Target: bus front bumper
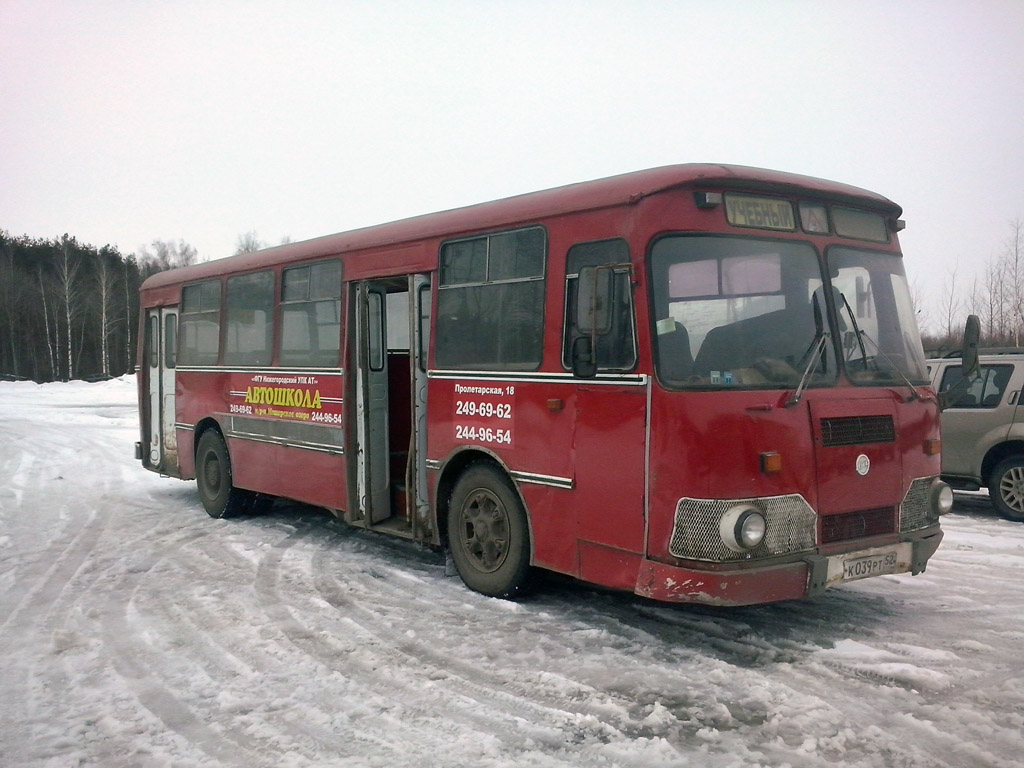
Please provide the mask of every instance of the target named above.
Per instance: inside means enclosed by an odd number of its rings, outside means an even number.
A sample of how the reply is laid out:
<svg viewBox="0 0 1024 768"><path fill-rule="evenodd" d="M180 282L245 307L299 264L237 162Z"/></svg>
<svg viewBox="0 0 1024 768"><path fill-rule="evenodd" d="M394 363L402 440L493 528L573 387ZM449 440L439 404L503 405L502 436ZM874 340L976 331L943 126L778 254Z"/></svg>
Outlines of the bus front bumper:
<svg viewBox="0 0 1024 768"><path fill-rule="evenodd" d="M942 530L927 530L927 535L905 539L897 543L828 555L811 554L796 562L732 570L700 570L684 568L650 560L643 561L634 590L636 594L660 601L731 606L749 605L804 598L818 595L833 586L877 575L923 572L942 539Z"/></svg>

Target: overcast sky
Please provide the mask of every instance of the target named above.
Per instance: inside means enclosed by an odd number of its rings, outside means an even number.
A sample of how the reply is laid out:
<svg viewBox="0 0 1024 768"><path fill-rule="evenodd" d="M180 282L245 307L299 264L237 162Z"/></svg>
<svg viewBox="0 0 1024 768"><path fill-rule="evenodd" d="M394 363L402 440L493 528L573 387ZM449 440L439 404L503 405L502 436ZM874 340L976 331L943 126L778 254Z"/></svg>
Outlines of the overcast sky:
<svg viewBox="0 0 1024 768"><path fill-rule="evenodd" d="M720 162L759 166L824 177L872 189L903 205L907 228L901 238L912 282L937 299L956 264L965 280L1005 247L1012 219L1024 218L1024 1L993 0L914 2L820 1L536 2L368 2L116 0L0 0L0 229L43 238L68 233L94 245L112 244L129 253L156 239L188 241L204 259L229 255L244 231L275 244L612 174L678 162Z"/></svg>

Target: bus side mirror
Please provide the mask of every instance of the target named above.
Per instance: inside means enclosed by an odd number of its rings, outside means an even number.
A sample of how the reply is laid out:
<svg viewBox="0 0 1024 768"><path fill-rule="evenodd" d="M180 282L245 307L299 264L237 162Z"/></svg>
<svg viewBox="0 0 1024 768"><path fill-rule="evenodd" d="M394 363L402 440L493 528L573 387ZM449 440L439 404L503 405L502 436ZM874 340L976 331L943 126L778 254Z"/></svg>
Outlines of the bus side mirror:
<svg viewBox="0 0 1024 768"><path fill-rule="evenodd" d="M971 314L966 321L962 353L962 365L964 378L975 375L979 367L978 356L978 347L980 336L980 322L978 316Z"/></svg>
<svg viewBox="0 0 1024 768"><path fill-rule="evenodd" d="M580 336L574 340L571 349L573 375L580 378L593 378L597 372L597 364L593 341L590 336Z"/></svg>
<svg viewBox="0 0 1024 768"><path fill-rule="evenodd" d="M612 320L612 269L606 266L599 267L589 266L580 269L577 283L576 326L580 333L594 336L607 334L611 330Z"/></svg>
<svg viewBox="0 0 1024 768"><path fill-rule="evenodd" d="M938 394L938 401L940 410L944 410L957 402L969 388L973 379L979 371L978 348L980 336L980 321L976 315L969 315L965 327L961 359L961 378L950 389Z"/></svg>

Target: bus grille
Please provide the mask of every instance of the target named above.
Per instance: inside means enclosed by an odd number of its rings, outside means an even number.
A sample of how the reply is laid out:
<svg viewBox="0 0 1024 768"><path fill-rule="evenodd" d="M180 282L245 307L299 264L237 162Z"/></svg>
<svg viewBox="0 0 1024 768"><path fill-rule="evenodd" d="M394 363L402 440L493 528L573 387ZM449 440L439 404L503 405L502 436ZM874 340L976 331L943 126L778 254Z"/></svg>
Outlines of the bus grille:
<svg viewBox="0 0 1024 768"><path fill-rule="evenodd" d="M895 441L895 430L892 415L882 415L878 416L865 416L831 417L821 419L821 426L823 445L827 447L880 443L890 443Z"/></svg>
<svg viewBox="0 0 1024 768"><path fill-rule="evenodd" d="M721 562L780 555L810 550L815 547L816 514L799 494L775 497L727 500L682 498L678 503L669 551L675 558ZM719 530L720 519L727 510L736 504L750 504L763 513L767 523L766 533L762 543L754 549L743 553L733 552L723 544Z"/></svg>
<svg viewBox="0 0 1024 768"><path fill-rule="evenodd" d="M838 542L885 534L893 533L894 526L895 510L892 506L865 510L860 510L848 513L824 516L821 519L822 530L821 535L821 543L825 544Z"/></svg>
<svg viewBox="0 0 1024 768"><path fill-rule="evenodd" d="M938 518L930 505L931 484L937 479L933 476L915 479L911 484L905 497L900 507L900 531L905 532L924 528L937 522Z"/></svg>

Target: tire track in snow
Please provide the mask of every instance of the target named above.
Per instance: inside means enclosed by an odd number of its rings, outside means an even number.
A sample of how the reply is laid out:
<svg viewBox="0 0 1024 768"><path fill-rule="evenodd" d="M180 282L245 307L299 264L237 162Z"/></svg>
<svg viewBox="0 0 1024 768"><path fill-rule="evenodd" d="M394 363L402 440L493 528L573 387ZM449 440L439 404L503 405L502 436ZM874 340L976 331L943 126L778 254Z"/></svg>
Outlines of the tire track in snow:
<svg viewBox="0 0 1024 768"><path fill-rule="evenodd" d="M526 681L516 680L516 672L505 676L474 671L472 664L455 664L446 656L429 650L403 630L386 627L385 613L418 617L436 603L437 594L424 595L410 605L393 604L386 580L374 578L373 574L391 570L387 552L378 552L377 541L365 547L374 550L369 555L359 552L361 532L340 545L319 528L301 530L277 545L280 554L261 562L257 585L264 597L264 610L296 646L325 667L363 686L385 710L400 702L402 720L416 725L405 730L405 740L413 734L426 741L421 752L429 754L439 728L456 740L460 734L487 734L501 744L503 753L542 752L573 755L567 764L590 764L590 760L575 751L581 743L626 743L632 737L601 714L624 712L625 706L589 707L584 694L577 697L537 695L553 688L545 673L531 673ZM372 586L350 597L344 593L349 584L331 582L324 558L335 558L334 567L351 568L355 579L372 582ZM475 598L453 580L450 591L456 608ZM503 612L515 604L479 598L482 602ZM416 568L416 556L402 563L401 574L408 576L409 561ZM282 575L287 583L287 601L279 593ZM309 539L314 539L313 562L308 561ZM319 619L315 626L303 623L299 617ZM295 559L287 556L296 548L302 551ZM364 559L384 557L367 566ZM401 669L400 679L387 670ZM439 564L433 569L441 582ZM488 636L487 643L500 636Z"/></svg>
<svg viewBox="0 0 1024 768"><path fill-rule="evenodd" d="M116 580L117 589L112 589L101 618L103 641L110 650L113 667L142 705L169 730L179 735L211 758L225 764L269 765L244 737L229 730L219 730L210 725L195 709L192 702L178 693L162 678L166 659L157 654L146 644L128 616L129 610L138 598L147 576L193 542L210 536L212 531L191 527L151 538L126 564L111 566L107 575Z"/></svg>

